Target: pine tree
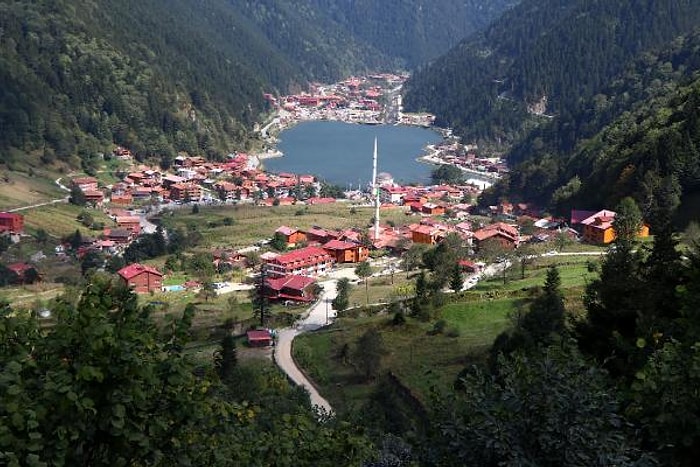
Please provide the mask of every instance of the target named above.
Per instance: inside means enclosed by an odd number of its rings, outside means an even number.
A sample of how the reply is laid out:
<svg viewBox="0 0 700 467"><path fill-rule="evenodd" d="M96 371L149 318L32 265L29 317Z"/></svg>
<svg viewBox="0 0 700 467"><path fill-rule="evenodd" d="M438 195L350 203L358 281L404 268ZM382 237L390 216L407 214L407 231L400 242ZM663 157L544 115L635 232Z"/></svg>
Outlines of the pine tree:
<svg viewBox="0 0 700 467"><path fill-rule="evenodd" d="M458 292L462 290L464 283L462 272L460 267L458 263L456 263L453 268L452 273L450 279L450 288L456 292Z"/></svg>
<svg viewBox="0 0 700 467"><path fill-rule="evenodd" d="M237 352L235 340L231 334L227 334L223 339L221 343L221 347L217 352L214 357L216 369L220 379L224 382L228 381L232 378L233 372L237 364Z"/></svg>

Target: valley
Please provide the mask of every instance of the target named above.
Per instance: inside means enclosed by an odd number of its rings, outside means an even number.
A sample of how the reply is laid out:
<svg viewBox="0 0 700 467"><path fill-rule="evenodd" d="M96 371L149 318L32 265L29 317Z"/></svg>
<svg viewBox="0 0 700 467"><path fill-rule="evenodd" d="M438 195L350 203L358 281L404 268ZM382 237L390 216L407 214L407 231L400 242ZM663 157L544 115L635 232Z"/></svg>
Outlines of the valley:
<svg viewBox="0 0 700 467"><path fill-rule="evenodd" d="M695 208L700 182L700 36L695 27L698 11L692 0L599 2L543 0L450 2L301 0L132 2L0 1L0 361L0 465L217 465L342 466L549 465L691 466L700 447L699 375L700 219Z"/></svg>

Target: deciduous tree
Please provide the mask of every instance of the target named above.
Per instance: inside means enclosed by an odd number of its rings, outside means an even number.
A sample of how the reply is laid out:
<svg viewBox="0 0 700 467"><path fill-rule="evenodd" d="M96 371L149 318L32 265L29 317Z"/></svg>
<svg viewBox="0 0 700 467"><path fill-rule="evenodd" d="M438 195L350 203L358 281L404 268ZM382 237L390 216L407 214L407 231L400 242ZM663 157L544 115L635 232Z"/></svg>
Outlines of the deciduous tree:
<svg viewBox="0 0 700 467"><path fill-rule="evenodd" d="M362 335L356 343L355 351L353 353L352 358L359 370L368 381L377 377L381 368L381 360L385 352L384 342L380 333L376 329L371 328Z"/></svg>
<svg viewBox="0 0 700 467"><path fill-rule="evenodd" d="M364 261L359 263L355 269L355 273L359 278L363 279L365 285L366 291L366 304L370 303L369 302L368 283L367 279L372 275L372 268L368 261Z"/></svg>

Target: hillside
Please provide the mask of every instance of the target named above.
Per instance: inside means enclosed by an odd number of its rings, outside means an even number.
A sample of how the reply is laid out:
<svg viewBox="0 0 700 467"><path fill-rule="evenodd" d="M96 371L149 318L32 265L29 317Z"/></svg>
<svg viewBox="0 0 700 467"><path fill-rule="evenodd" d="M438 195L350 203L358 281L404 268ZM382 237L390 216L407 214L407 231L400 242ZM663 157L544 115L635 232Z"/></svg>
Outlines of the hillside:
<svg viewBox="0 0 700 467"><path fill-rule="evenodd" d="M305 0L319 11L325 11L336 26L350 32L353 36L366 43L372 44L375 48L385 55L398 58L402 67L412 69L443 54L465 37L485 27L501 15L503 11L517 4L519 0L468 0L457 2L450 0L378 0Z"/></svg>
<svg viewBox="0 0 700 467"><path fill-rule="evenodd" d="M404 68L443 51L466 34L488 22L512 1L472 1L451 9L444 6L450 2L383 2L374 9L356 2L313 0L294 2L283 0L244 1L212 0L133 1L43 0L34 2L10 1L0 2L0 116L2 161L11 165L32 152L44 165L59 161L70 166L94 167L93 157L116 143L134 149L139 157L159 156L165 166L177 152L202 153L214 159L233 149L244 148L250 141L250 129L265 109L262 92L288 92L302 89L310 80L331 81L358 71ZM395 26L401 25L402 34L390 42Z"/></svg>
<svg viewBox="0 0 700 467"><path fill-rule="evenodd" d="M563 214L572 207L591 208L603 205L613 206L624 196L632 194L642 206L649 209L661 186L681 194L691 195L700 188L700 129L698 125L700 94L700 34L696 33L675 39L668 48L657 54L648 54L633 63L616 79L593 98L583 101L579 111L565 118L558 118L537 129L511 151L510 160L520 163L514 167L507 182L499 184L483 202L489 202L501 197L535 200Z"/></svg>
<svg viewBox="0 0 700 467"><path fill-rule="evenodd" d="M686 0L676 2L635 0L607 1L526 0L507 12L483 32L464 41L444 56L418 71L407 85L405 105L408 110L428 110L437 114L439 125L450 126L467 139L508 144L523 138L535 126L552 118L566 118L577 111L582 102L595 95L633 59L641 53L670 42L674 37L692 30L700 17L700 11L694 1Z"/></svg>

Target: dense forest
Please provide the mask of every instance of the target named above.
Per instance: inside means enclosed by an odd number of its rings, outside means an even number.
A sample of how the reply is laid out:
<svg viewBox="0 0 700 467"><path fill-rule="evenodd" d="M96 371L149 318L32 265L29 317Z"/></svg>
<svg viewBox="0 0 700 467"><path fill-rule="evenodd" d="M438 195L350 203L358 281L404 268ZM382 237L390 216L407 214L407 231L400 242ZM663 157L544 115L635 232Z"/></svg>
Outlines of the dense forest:
<svg viewBox="0 0 700 467"><path fill-rule="evenodd" d="M700 12L695 2L688 0L673 2L662 1L628 0L612 2L599 0L593 1L527 0L508 11L483 32L464 41L445 55L417 71L407 85L405 104L408 110L430 110L438 115L438 125L453 127L456 133L468 140L507 144L520 140L537 124L550 118L568 118L586 100L599 93L633 59L641 53L668 43L680 34L690 32L697 23Z"/></svg>
<svg viewBox="0 0 700 467"><path fill-rule="evenodd" d="M3 162L10 164L32 152L46 165L58 160L89 169L95 156L117 144L133 149L139 158L158 156L165 164L180 151L218 157L249 144L253 124L265 110L263 92L284 93L301 90L311 80L332 81L356 72L403 69L438 53L487 22L513 2L471 2L444 10L435 2L403 2L394 10L393 2L384 2L369 15L367 9L354 2L265 0L252 2L219 0L187 1L47 1L27 2L10 0L0 2L0 147ZM394 22L406 26L406 37L391 41Z"/></svg>
<svg viewBox="0 0 700 467"><path fill-rule="evenodd" d="M671 45L658 53L648 53L634 62L620 75L593 97L582 101L577 112L547 122L536 129L510 152L510 161L516 164L507 178L484 197L483 203L492 202L501 197L534 200L564 215L571 207L588 208L615 204L623 197L632 193L647 214L660 186L686 194L691 194L700 188L700 159L697 148L700 143L700 128L697 123L700 99L700 34L694 33L675 39Z"/></svg>

